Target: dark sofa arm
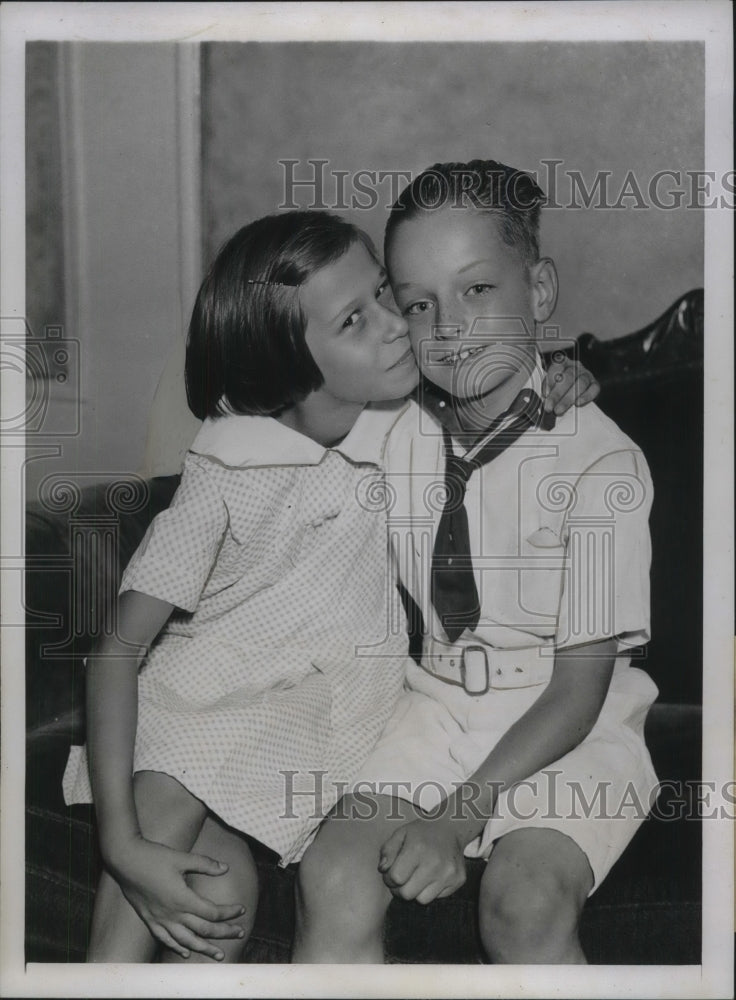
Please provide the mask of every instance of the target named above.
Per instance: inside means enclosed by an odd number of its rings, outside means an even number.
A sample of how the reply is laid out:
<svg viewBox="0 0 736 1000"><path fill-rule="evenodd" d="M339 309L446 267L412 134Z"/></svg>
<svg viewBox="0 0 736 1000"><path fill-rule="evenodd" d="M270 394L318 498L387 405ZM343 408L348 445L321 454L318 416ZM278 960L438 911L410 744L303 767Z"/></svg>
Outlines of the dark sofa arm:
<svg viewBox="0 0 736 1000"><path fill-rule="evenodd" d="M599 341L591 334L582 334L571 351L598 378L602 389L597 404L640 446L648 462L654 485L654 500L650 520L652 547L651 595L651 640L639 665L650 673L659 689L662 703L697 704L702 703L702 565L704 353L703 290L697 288L683 296L653 322L636 332L612 341Z"/></svg>
<svg viewBox="0 0 736 1000"><path fill-rule="evenodd" d="M83 660L97 638L114 628L114 605L122 570L134 552L154 515L168 506L179 482L178 475L145 481L133 476L81 489L63 476L52 476L41 485L39 500L29 505L26 514L25 576L26 636L26 705L28 730L61 723L80 732L84 689Z"/></svg>

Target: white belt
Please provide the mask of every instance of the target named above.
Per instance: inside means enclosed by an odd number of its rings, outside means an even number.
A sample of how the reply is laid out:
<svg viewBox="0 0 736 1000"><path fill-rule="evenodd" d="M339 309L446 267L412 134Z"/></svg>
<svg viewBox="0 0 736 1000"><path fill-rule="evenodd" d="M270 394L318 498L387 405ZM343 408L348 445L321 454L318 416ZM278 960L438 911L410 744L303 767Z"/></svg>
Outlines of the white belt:
<svg viewBox="0 0 736 1000"><path fill-rule="evenodd" d="M451 644L426 636L421 666L429 673L443 681L463 687L468 694L476 695L484 694L490 689L506 689L527 687L548 682L552 674L555 656L550 648L548 655L542 655L542 647L537 646L517 649L501 649L477 643L468 642Z"/></svg>

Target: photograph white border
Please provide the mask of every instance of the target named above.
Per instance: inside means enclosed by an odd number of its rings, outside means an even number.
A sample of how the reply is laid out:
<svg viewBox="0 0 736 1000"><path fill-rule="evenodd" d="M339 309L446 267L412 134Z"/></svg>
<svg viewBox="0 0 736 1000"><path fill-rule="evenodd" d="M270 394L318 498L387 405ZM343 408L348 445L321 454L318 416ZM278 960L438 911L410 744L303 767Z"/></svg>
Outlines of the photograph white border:
<svg viewBox="0 0 736 1000"><path fill-rule="evenodd" d="M0 318L25 317L24 100L24 48L26 41L246 41L316 40L437 41L700 40L706 50L705 167L720 177L732 167L732 8L727 2L632 1L608 3L186 3L5 3L0 11L1 262ZM358 971L352 966L107 966L23 964L23 912L24 718L16 707L24 703L22 628L3 629L0 993L9 997L207 996L364 997L733 997L733 824L728 821L704 821L703 966L584 967L424 966L372 966ZM733 234L731 210L715 208L705 215L705 382L706 386L704 539L706 576L704 588L704 776L722 790L733 777L733 676L729 666L733 659ZM21 573L15 572L20 552L22 446L2 447L2 605L5 621L22 621ZM16 383L3 379L2 412L23 412L23 401L12 397ZM716 792L710 804L729 806Z"/></svg>

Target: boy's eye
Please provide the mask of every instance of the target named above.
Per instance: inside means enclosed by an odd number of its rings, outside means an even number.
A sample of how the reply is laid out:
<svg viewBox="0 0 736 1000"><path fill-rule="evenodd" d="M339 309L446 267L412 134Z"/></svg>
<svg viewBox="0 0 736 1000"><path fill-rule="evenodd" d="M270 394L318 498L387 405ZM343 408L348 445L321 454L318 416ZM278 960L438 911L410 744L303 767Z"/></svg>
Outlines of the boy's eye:
<svg viewBox="0 0 736 1000"><path fill-rule="evenodd" d="M379 299L384 295L389 288L389 283L388 279L384 279L379 286L376 291L376 298Z"/></svg>
<svg viewBox="0 0 736 1000"><path fill-rule="evenodd" d="M479 282L470 286L468 292L473 295L482 295L492 290L496 287L489 283L483 282Z"/></svg>
<svg viewBox="0 0 736 1000"><path fill-rule="evenodd" d="M404 309L404 315L408 315L413 316L422 314L431 311L433 307L432 303L426 300L421 300L410 304L410 305Z"/></svg>

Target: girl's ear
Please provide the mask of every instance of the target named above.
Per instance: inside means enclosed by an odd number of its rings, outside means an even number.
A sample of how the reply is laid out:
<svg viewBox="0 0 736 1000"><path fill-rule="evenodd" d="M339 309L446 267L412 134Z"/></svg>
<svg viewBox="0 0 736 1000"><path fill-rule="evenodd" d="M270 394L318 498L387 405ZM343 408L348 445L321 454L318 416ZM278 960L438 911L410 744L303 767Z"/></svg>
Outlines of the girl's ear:
<svg viewBox="0 0 736 1000"><path fill-rule="evenodd" d="M545 322L552 314L555 308L558 294L558 277L554 263L551 258L541 258L530 269L530 278L533 300L533 314L536 322Z"/></svg>

